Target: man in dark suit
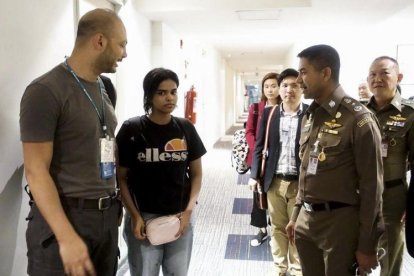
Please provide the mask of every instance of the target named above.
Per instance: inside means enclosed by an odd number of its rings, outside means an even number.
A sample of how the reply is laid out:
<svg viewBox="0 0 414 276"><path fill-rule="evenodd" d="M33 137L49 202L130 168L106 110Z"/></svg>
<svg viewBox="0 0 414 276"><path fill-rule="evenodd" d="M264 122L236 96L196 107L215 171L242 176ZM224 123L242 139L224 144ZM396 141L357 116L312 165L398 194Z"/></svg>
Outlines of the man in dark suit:
<svg viewBox="0 0 414 276"><path fill-rule="evenodd" d="M295 69L286 69L279 75L278 79L279 91L282 101L281 105L277 106L271 118L269 118L271 107L264 110L255 147L251 169L251 178L249 181L250 188L256 191L259 180L262 158L262 152L264 148L267 123L271 120L269 129L268 140L268 155L265 168L263 183L264 190L267 194L269 214L271 225L271 241L272 253L276 271L276 275L285 275L287 271L291 275L302 275L298 254L294 245L289 244L285 228L288 223L294 206L298 188L298 176L300 164L299 155L299 142L302 117L308 106L301 103L302 90L296 80L298 73Z"/></svg>

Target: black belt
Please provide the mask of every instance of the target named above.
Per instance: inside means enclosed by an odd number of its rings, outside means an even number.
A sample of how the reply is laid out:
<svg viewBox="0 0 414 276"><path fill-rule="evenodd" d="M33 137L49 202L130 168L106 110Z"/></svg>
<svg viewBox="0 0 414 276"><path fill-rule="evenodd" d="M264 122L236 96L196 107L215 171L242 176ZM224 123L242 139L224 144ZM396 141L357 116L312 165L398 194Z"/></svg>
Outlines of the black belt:
<svg viewBox="0 0 414 276"><path fill-rule="evenodd" d="M403 179L394 179L396 180L385 181L384 183L384 187L388 189L389 188L395 187L396 186L403 185L404 183Z"/></svg>
<svg viewBox="0 0 414 276"><path fill-rule="evenodd" d="M103 197L96 199L87 199L81 198L65 197L61 197L62 204L73 208L87 209L100 210L106 210L110 208L115 202L117 200L116 196L105 196L107 197Z"/></svg>
<svg viewBox="0 0 414 276"><path fill-rule="evenodd" d="M276 177L286 181L293 181L298 180L298 175L281 174L280 174L276 174Z"/></svg>
<svg viewBox="0 0 414 276"><path fill-rule="evenodd" d="M318 203L312 203L304 202L303 200L302 205L306 211L310 212L327 211L328 211L340 208L347 207L351 206L351 204L340 202L330 201L332 202Z"/></svg>

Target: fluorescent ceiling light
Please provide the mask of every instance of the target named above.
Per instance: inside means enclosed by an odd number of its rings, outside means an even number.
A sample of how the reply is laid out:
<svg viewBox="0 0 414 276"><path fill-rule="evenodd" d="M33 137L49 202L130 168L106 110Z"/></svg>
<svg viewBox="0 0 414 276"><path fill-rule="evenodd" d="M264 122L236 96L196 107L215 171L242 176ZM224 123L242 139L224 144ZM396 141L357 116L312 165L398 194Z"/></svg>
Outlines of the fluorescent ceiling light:
<svg viewBox="0 0 414 276"><path fill-rule="evenodd" d="M238 16L239 20L279 20L282 11L283 10L280 9L276 10L244 10L236 11L236 12Z"/></svg>

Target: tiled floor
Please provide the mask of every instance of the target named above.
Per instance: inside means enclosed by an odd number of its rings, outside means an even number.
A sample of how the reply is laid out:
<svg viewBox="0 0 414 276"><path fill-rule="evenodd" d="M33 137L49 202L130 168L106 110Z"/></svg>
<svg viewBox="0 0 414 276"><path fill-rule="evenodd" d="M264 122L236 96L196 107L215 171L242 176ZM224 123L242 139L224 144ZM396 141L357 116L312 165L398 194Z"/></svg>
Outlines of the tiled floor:
<svg viewBox="0 0 414 276"><path fill-rule="evenodd" d="M194 241L191 265L189 269L189 276L247 276L272 275L272 263L269 243L265 242L258 247L250 247L249 242L250 238L256 233L256 229L250 225L251 193L246 185L248 178L248 174L240 176L236 174L230 163L230 157L229 142L232 136L225 136L216 144L216 148L209 151L203 159L203 186L199 199L199 203L195 211L196 220ZM121 240L121 258L118 276L130 276L126 259L126 244ZM411 257L405 254L403 267L402 276L409 276L414 275L414 263Z"/></svg>
<svg viewBox="0 0 414 276"><path fill-rule="evenodd" d="M260 261L272 261L271 251L269 245L269 239L265 241L262 245L255 247L250 246L250 240L254 238L255 235L241 235L229 234L227 239L226 250L224 258L228 260L237 260Z"/></svg>

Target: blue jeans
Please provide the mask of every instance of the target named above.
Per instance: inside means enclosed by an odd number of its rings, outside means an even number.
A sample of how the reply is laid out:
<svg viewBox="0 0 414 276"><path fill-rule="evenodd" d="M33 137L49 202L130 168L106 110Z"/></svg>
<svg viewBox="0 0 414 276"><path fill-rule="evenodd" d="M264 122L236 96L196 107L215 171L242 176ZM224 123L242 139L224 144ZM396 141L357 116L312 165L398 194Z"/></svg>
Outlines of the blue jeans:
<svg viewBox="0 0 414 276"><path fill-rule="evenodd" d="M131 230L131 219L128 213L125 217L124 238L128 246L128 259L131 276L158 276L162 266L163 276L183 276L187 275L191 257L193 238L193 224L191 219L189 225L189 226L184 234L177 240L166 244L155 246L150 244L148 240L139 240L135 238ZM141 212L144 220L160 216L155 214Z"/></svg>

